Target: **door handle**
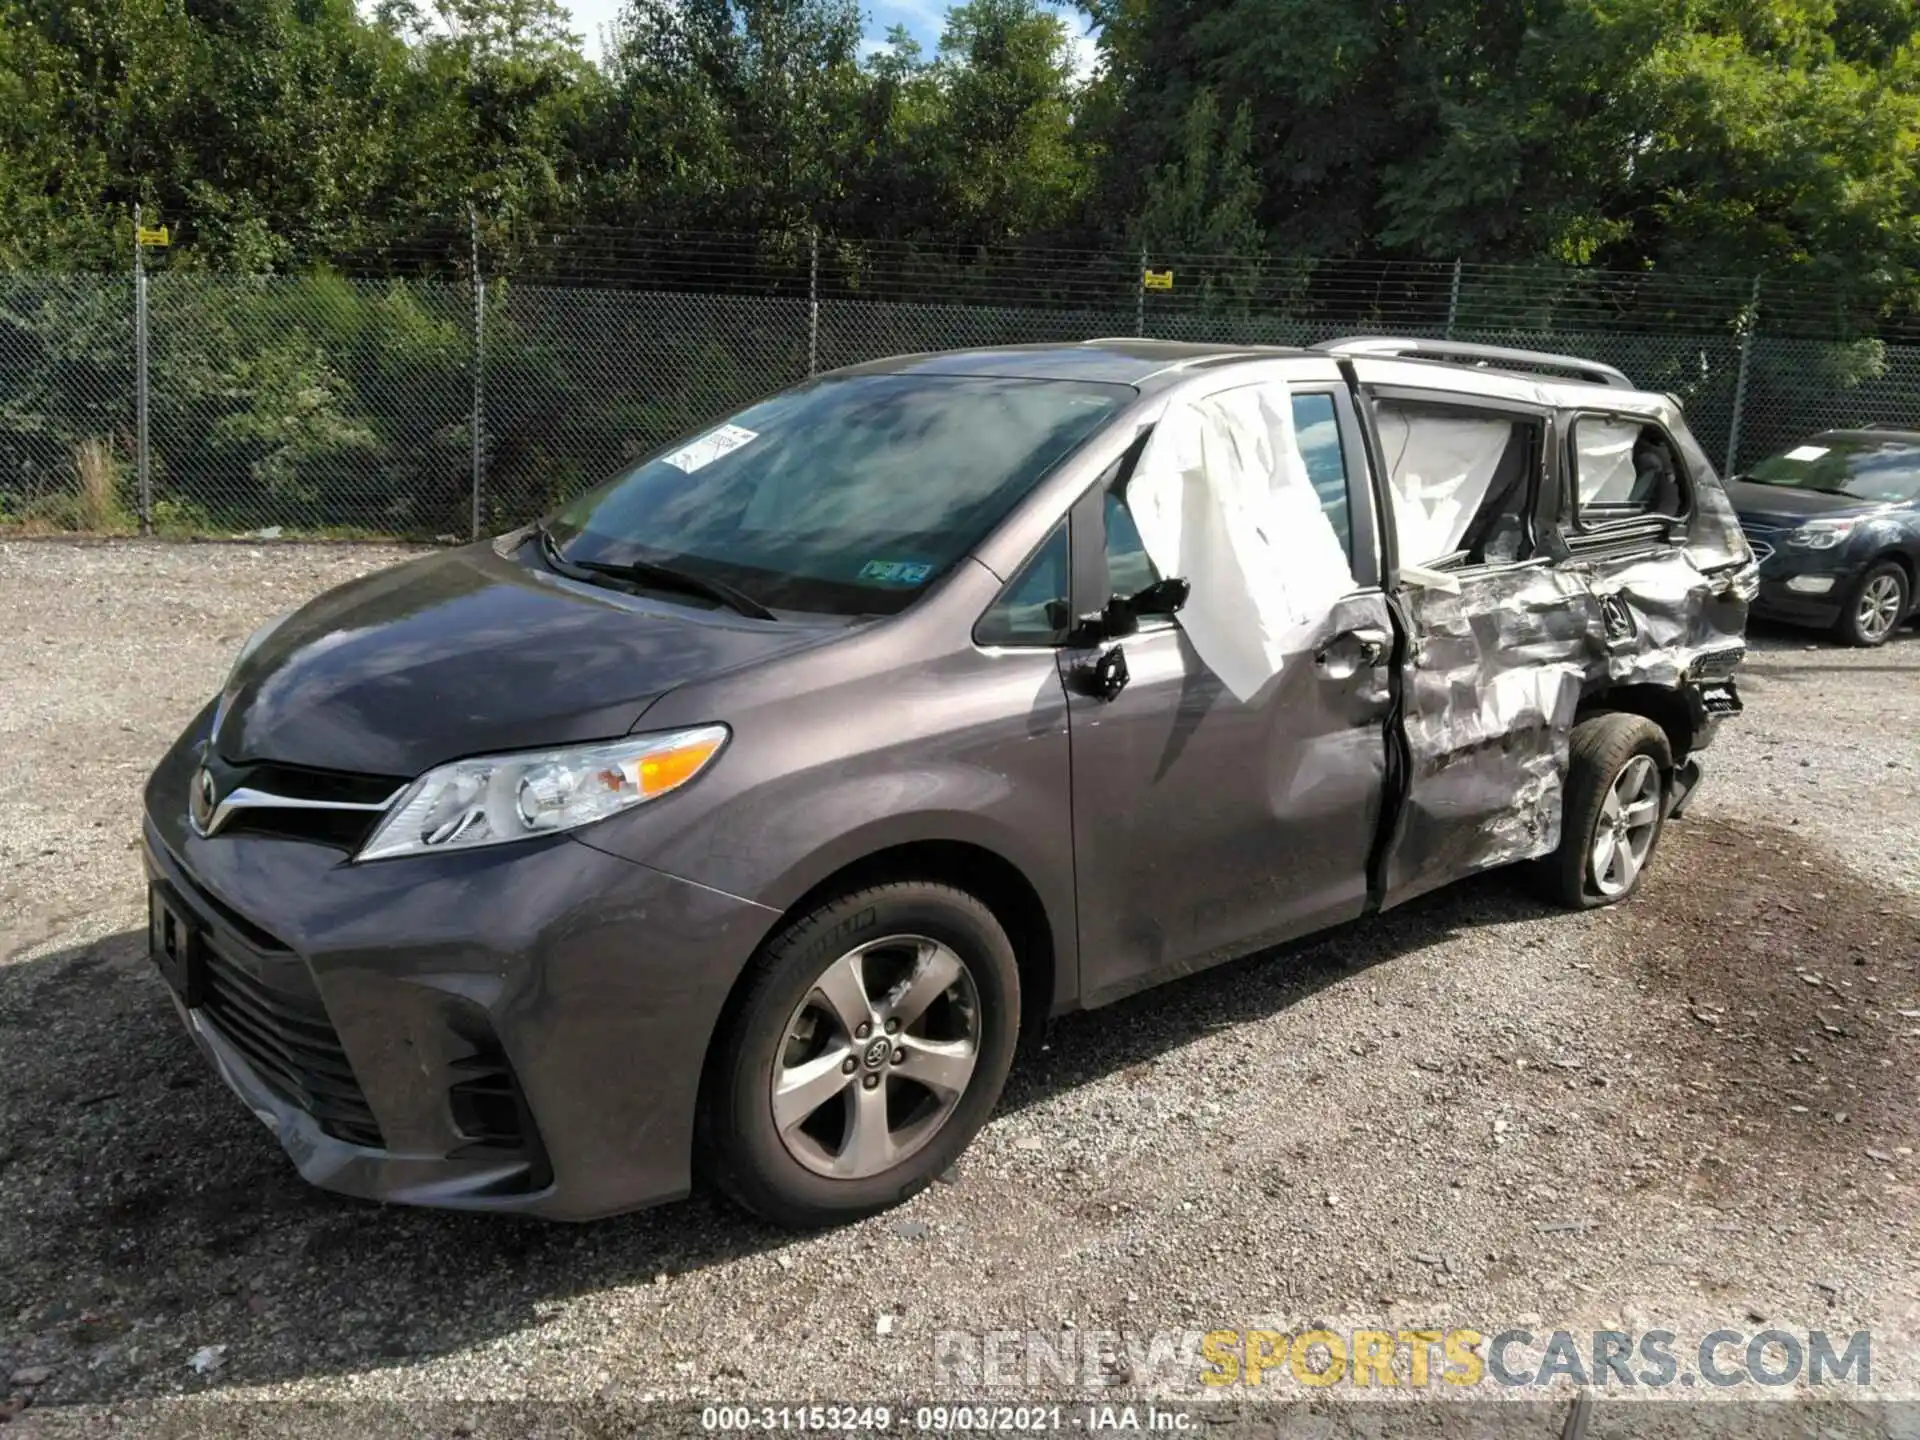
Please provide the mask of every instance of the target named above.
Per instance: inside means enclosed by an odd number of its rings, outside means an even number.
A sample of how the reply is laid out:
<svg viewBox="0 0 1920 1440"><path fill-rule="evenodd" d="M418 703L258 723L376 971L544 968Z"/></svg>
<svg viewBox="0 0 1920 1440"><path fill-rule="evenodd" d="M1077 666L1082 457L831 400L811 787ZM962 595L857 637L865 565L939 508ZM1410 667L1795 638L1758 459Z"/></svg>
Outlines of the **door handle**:
<svg viewBox="0 0 1920 1440"><path fill-rule="evenodd" d="M1315 663L1342 678L1358 669L1377 667L1385 662L1391 652L1391 636L1386 630L1376 627L1361 627L1338 633L1315 653Z"/></svg>

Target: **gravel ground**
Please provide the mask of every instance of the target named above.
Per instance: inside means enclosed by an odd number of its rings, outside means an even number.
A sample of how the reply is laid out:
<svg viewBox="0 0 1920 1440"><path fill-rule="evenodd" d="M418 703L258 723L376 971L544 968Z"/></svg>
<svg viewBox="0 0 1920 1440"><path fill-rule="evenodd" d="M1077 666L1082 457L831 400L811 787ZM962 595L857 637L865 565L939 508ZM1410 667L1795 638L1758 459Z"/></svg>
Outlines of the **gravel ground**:
<svg viewBox="0 0 1920 1440"><path fill-rule="evenodd" d="M710 1198L584 1227L383 1209L312 1191L192 1050L146 961L136 833L141 782L254 625L327 586L405 555L368 547L0 543L0 773L8 799L0 832L0 1412L21 1427L157 1397L412 1401L844 1398L936 1393L935 1332L1042 1331L1053 1342L1094 1331L1449 1327L1872 1330L1875 1390L1919 1398L1920 1242L1915 1174L1920 996L1920 634L1876 652L1844 651L1793 631L1760 632L1742 682L1749 710L1710 754L1709 779L1634 905L1583 917L1543 911L1506 876L1489 876L1285 955L1244 961L1056 1026L955 1174L901 1210L833 1233L799 1238L765 1229ZM1192 1370L1114 1375L1120 1398L1198 1396Z"/></svg>

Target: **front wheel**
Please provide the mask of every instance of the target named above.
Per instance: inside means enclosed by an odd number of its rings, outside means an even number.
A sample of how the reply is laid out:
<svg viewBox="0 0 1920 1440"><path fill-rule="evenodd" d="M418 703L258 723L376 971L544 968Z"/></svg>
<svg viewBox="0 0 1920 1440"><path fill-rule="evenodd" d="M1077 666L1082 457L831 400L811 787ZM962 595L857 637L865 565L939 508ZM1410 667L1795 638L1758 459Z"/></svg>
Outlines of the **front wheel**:
<svg viewBox="0 0 1920 1440"><path fill-rule="evenodd" d="M1643 716L1616 713L1594 716L1572 730L1560 849L1538 862L1537 874L1548 897L1570 908L1587 909L1618 903L1635 892L1660 836L1666 816L1666 778L1672 771L1671 749L1664 730Z"/></svg>
<svg viewBox="0 0 1920 1440"><path fill-rule="evenodd" d="M723 1189L746 1207L779 1224L806 1228L852 1220L904 1201L951 1165L989 1117L1010 1068L1019 1026L1019 974L1010 941L989 909L972 896L942 884L907 882L874 887L836 899L787 925L767 948L710 1062L705 1124L711 1173Z"/></svg>
<svg viewBox="0 0 1920 1440"><path fill-rule="evenodd" d="M1861 647L1880 646L1889 639L1906 613L1909 587L1905 570L1895 561L1883 561L1869 568L1852 591L1836 625L1838 637L1848 644Z"/></svg>

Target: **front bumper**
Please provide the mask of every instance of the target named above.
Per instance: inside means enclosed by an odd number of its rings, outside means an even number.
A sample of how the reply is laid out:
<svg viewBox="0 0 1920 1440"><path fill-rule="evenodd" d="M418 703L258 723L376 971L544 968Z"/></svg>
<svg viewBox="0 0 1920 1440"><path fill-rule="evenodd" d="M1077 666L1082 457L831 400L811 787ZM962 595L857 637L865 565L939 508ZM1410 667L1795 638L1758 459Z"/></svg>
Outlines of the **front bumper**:
<svg viewBox="0 0 1920 1440"><path fill-rule="evenodd" d="M776 917L766 908L561 838L452 855L349 865L343 852L323 845L258 835L199 837L185 823L186 797L199 743L183 736L149 781L144 829L146 864L157 893L195 932L200 983L174 1001L195 1040L230 1087L276 1135L305 1179L331 1190L377 1200L586 1219L677 1198L689 1190L695 1113L704 1055L733 982Z"/></svg>
<svg viewBox="0 0 1920 1440"><path fill-rule="evenodd" d="M1760 592L1751 606L1756 616L1798 624L1824 627L1832 625L1840 616L1846 596L1854 582L1852 576L1836 575L1832 587L1824 594L1810 594L1789 589L1786 577L1762 574Z"/></svg>

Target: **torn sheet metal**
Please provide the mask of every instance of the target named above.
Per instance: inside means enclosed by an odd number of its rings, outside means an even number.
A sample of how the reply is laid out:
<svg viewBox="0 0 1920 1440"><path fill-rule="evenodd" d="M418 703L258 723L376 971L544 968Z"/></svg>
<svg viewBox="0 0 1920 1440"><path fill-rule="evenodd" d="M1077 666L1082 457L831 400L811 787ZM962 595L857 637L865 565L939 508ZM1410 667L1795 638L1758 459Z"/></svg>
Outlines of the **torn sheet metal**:
<svg viewBox="0 0 1920 1440"><path fill-rule="evenodd" d="M1399 837L1391 855L1386 890L1396 902L1485 868L1549 852L1557 846L1569 741L1593 652L1597 612L1581 576L1543 564L1461 577L1459 591L1411 587L1404 596L1415 641L1405 675L1404 728L1411 763Z"/></svg>
<svg viewBox="0 0 1920 1440"><path fill-rule="evenodd" d="M1456 574L1457 590L1408 584L1401 594L1414 639L1403 680L1409 771L1406 798L1384 880L1388 901L1394 904L1481 869L1550 853L1558 844L1571 730L1584 709L1605 705L1607 694L1624 686L1649 686L1673 693L1711 656L1723 661L1742 647L1748 605L1737 576L1751 560L1730 505L1704 456L1684 442L1695 498L1684 547L1612 559L1573 559Z"/></svg>
<svg viewBox="0 0 1920 1440"><path fill-rule="evenodd" d="M1232 388L1170 407L1157 424L1127 489L1128 504L1148 554L1163 575L1185 577L1192 589L1179 623L1197 653L1236 698L1246 703L1263 690L1354 584L1345 547L1323 512L1296 445L1290 394L1283 383Z"/></svg>

